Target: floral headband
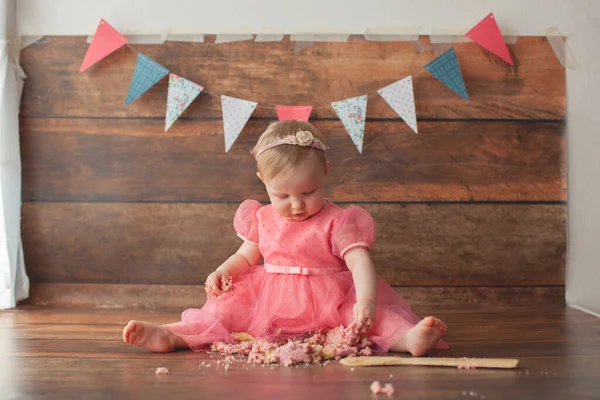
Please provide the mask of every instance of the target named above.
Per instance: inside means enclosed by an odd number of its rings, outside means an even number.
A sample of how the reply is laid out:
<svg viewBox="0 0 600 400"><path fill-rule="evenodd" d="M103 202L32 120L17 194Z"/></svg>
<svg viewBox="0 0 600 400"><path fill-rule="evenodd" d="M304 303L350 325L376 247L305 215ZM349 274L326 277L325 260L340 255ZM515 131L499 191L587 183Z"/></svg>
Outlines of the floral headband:
<svg viewBox="0 0 600 400"><path fill-rule="evenodd" d="M256 154L256 160L265 151L274 147L285 144L292 145L296 145L304 147L310 147L324 151L330 149L322 141L315 137L313 135L310 131L300 131L295 134L292 134L280 139L265 146L260 149Z"/></svg>

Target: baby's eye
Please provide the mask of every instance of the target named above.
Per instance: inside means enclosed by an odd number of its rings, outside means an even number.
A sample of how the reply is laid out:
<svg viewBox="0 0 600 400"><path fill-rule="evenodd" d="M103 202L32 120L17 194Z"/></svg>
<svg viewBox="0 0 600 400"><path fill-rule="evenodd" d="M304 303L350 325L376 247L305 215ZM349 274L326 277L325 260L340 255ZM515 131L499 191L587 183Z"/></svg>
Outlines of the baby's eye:
<svg viewBox="0 0 600 400"><path fill-rule="evenodd" d="M309 195L313 194L316 190L317 189L313 189L313 190L309 192L305 192L304 195Z"/></svg>
<svg viewBox="0 0 600 400"><path fill-rule="evenodd" d="M287 198L289 196L286 194L275 194L276 197L283 199Z"/></svg>

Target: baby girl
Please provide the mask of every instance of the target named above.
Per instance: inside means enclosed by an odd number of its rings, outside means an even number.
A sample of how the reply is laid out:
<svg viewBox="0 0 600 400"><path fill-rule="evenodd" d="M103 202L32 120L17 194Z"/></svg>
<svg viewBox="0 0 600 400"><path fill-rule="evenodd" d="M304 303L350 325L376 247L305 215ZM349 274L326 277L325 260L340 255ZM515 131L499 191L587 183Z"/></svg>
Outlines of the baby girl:
<svg viewBox="0 0 600 400"><path fill-rule="evenodd" d="M415 356L423 356L434 347L447 348L446 343L441 339L446 329L443 322L434 317L418 318L407 303L376 273L370 254L375 238L375 223L370 214L358 206L338 207L324 196L326 180L330 166L326 154L329 149L322 134L311 123L300 121L280 121L270 125L260 138L253 151L257 164L257 175L264 184L271 203L265 206L254 200L246 200L239 207L234 218L234 229L243 242L238 250L207 277L208 300L202 308L185 310L180 321L162 326L139 321L129 321L123 332L123 341L157 352L168 352L178 348L205 349L215 342L230 342L236 333L247 333L257 338L276 340L296 337L320 330L352 326L367 335L377 351L408 352Z"/></svg>

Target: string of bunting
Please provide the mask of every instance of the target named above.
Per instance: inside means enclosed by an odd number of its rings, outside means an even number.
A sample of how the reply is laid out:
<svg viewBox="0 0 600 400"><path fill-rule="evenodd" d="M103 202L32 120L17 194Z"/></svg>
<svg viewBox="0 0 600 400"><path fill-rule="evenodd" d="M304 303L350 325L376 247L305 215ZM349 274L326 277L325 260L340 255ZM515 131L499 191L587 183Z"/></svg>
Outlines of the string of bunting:
<svg viewBox="0 0 600 400"><path fill-rule="evenodd" d="M224 132L225 152L229 151L257 107L261 107L275 109L279 120L308 120L313 109L311 105L296 106L271 104L261 105L255 102L224 95L219 95L206 91L203 86L176 74L130 46L126 38L103 19L101 19L80 68L80 74L116 50L126 45L138 54L136 64L125 103L125 107L137 99L167 75L169 80L165 121L165 133L201 93L221 98ZM357 149L361 154L365 128L368 94L332 102L331 106L341 121ZM412 76L408 76L376 91L414 132L418 133ZM468 102L470 100L459 65L454 47L451 48L424 66L424 71L429 73ZM511 65L514 65L494 16L491 12L464 35Z"/></svg>

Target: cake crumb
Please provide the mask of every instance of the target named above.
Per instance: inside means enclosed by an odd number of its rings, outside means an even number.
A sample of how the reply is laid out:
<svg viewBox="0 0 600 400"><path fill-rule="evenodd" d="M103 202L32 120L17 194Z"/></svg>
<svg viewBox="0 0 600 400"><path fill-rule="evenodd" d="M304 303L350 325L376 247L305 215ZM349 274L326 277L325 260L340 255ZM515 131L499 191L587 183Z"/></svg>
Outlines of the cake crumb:
<svg viewBox="0 0 600 400"><path fill-rule="evenodd" d="M222 291L224 293L231 291L233 288L233 286L232 277L227 277L229 278L222 277L221 281Z"/></svg>
<svg viewBox="0 0 600 400"><path fill-rule="evenodd" d="M371 385L370 384L370 389L373 395L374 394L379 394L382 389L382 387L379 381L373 381Z"/></svg>
<svg viewBox="0 0 600 400"><path fill-rule="evenodd" d="M392 384L390 383L386 383L384 389L387 393L385 393L389 396L392 396L394 394L395 390Z"/></svg>
<svg viewBox="0 0 600 400"><path fill-rule="evenodd" d="M475 369L479 367L480 365L475 359L471 358L464 357L460 360L464 361L461 364L457 365L457 369Z"/></svg>
<svg viewBox="0 0 600 400"><path fill-rule="evenodd" d="M165 367L160 367L156 369L155 374L157 376L169 375L169 372L167 368Z"/></svg>
<svg viewBox="0 0 600 400"><path fill-rule="evenodd" d="M395 391L393 386L391 383L387 383L382 387L381 383L378 381L374 381L370 386L371 393L376 395L379 394L386 394L387 396L391 396L393 395Z"/></svg>
<svg viewBox="0 0 600 400"><path fill-rule="evenodd" d="M233 290L234 287L232 277L221 277L221 281L220 284L221 288L219 294L215 293L215 288L209 285L206 286L205 289L209 297L216 299L229 292Z"/></svg>

